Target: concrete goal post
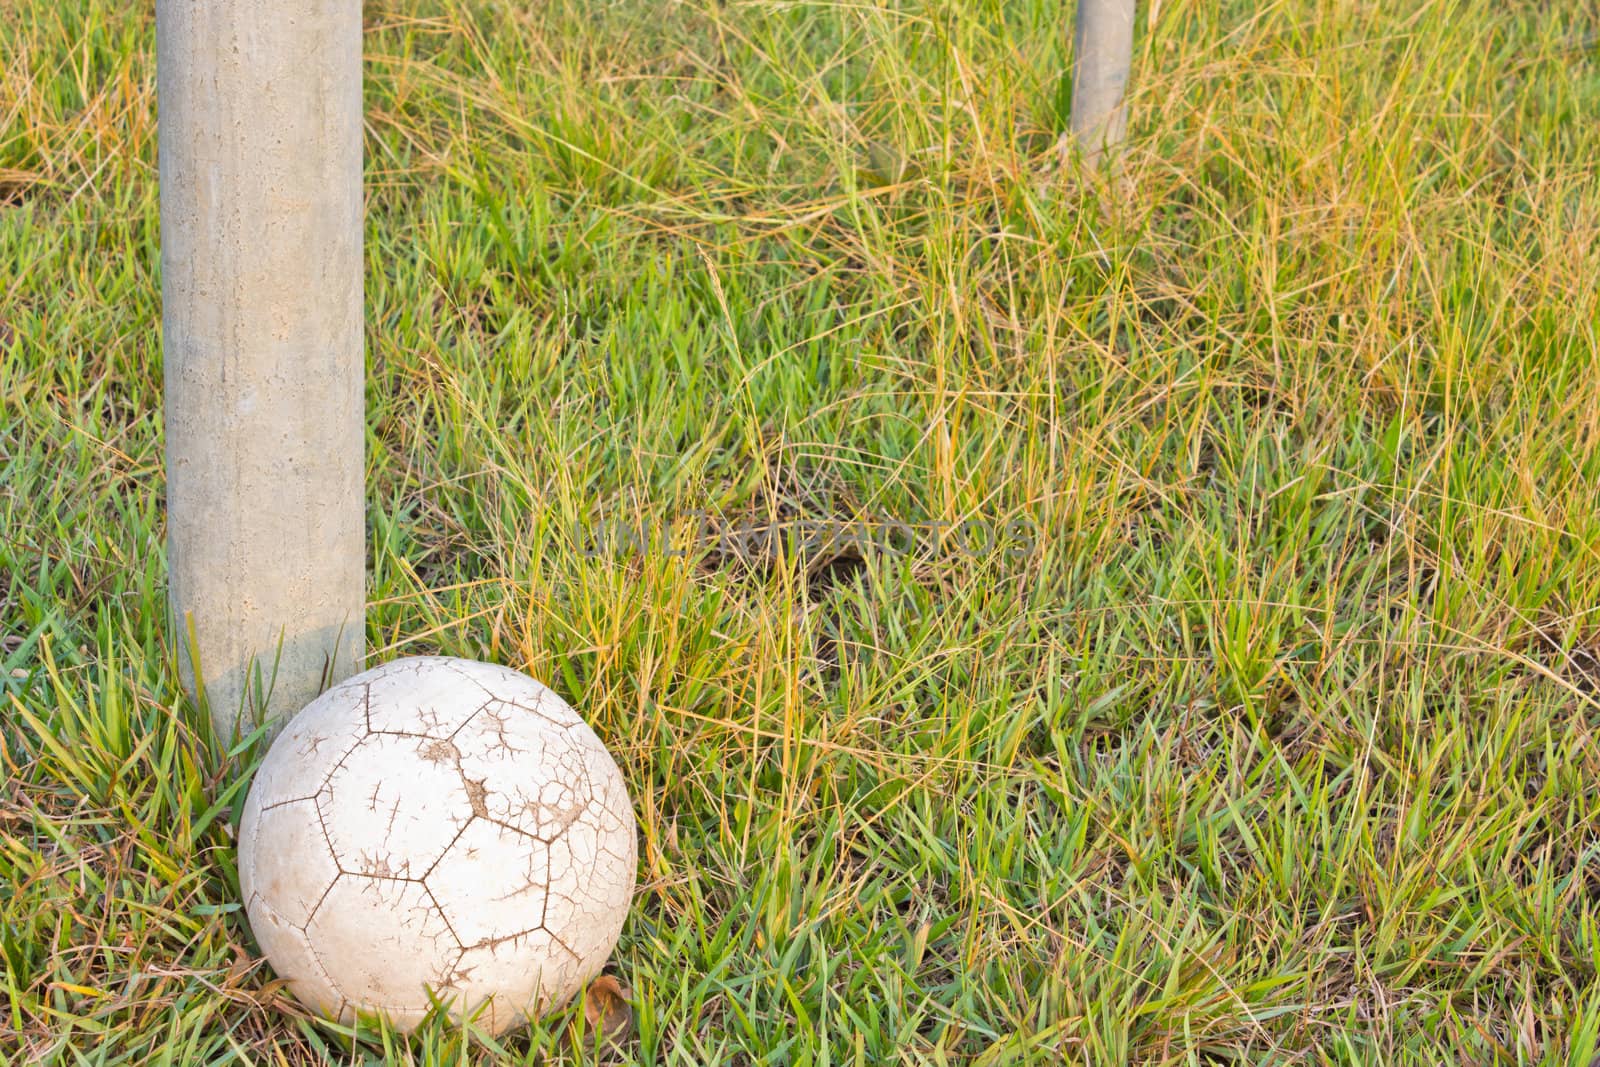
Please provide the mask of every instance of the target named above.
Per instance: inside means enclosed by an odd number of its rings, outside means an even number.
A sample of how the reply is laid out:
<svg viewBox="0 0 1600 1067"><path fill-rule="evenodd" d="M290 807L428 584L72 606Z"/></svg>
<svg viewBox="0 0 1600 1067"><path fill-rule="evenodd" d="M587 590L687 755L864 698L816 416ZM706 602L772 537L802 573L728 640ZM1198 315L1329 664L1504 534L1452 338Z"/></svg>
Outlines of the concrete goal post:
<svg viewBox="0 0 1600 1067"><path fill-rule="evenodd" d="M173 634L187 688L208 705L218 734L226 741L269 719L282 723L325 685L360 670L364 653L364 426L363 417L361 0L156 0L168 551Z"/></svg>
<svg viewBox="0 0 1600 1067"><path fill-rule="evenodd" d="M1086 167L1098 167L1103 159L1119 160L1126 131L1125 94L1131 68L1135 17L1135 0L1079 0L1075 25L1073 83L1070 138L1063 139L1063 148L1075 143Z"/></svg>

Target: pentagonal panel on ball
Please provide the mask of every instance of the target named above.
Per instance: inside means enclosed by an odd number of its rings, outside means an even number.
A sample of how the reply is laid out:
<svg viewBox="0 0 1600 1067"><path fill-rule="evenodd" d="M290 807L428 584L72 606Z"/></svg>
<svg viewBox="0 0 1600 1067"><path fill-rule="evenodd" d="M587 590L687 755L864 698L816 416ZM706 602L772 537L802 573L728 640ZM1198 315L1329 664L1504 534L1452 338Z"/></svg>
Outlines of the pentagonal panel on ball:
<svg viewBox="0 0 1600 1067"><path fill-rule="evenodd" d="M289 924L303 927L340 872L323 831L314 799L307 798L280 803L260 811L242 825L240 883L244 900L258 892Z"/></svg>
<svg viewBox="0 0 1600 1067"><path fill-rule="evenodd" d="M535 718L556 728L565 728L581 724L583 720L559 695L541 683L519 675L522 686L515 690L508 689L498 694L503 702L523 715Z"/></svg>
<svg viewBox="0 0 1600 1067"><path fill-rule="evenodd" d="M555 836L580 812L590 797L585 760L573 747L563 730L544 721L521 714L517 709L500 702L485 707L453 740L461 755L461 767L465 778L482 783L482 808L488 817L547 841Z"/></svg>
<svg viewBox="0 0 1600 1067"><path fill-rule="evenodd" d="M261 807L284 801L314 796L337 764L365 735L365 685L347 682L329 690L291 720L276 739L252 782L246 810L247 816L252 804Z"/></svg>
<svg viewBox="0 0 1600 1067"><path fill-rule="evenodd" d="M598 790L591 808L591 820L598 830L598 855L596 859L596 883L612 887L618 898L625 902L631 899L637 864L637 825L625 784L619 772L613 771Z"/></svg>
<svg viewBox="0 0 1600 1067"><path fill-rule="evenodd" d="M492 1033L500 1033L529 1016L536 1015L566 999L599 971L599 965L588 967L542 928L499 943L467 948L456 964L450 990L467 1016L481 1008L478 1023Z"/></svg>
<svg viewBox="0 0 1600 1067"><path fill-rule="evenodd" d="M551 843L552 889L547 893L544 926L585 963L596 959L602 964L620 930L622 916L617 913L613 894L591 883L592 871L588 868L566 868L582 871L582 880L577 882L560 874L571 856L566 837Z"/></svg>
<svg viewBox="0 0 1600 1067"><path fill-rule="evenodd" d="M336 882L305 931L325 972L353 1009L399 1012L425 1011L431 1006L427 990L440 988L450 975L461 948L425 886L418 882L345 875Z"/></svg>
<svg viewBox="0 0 1600 1067"><path fill-rule="evenodd" d="M337 1015L343 999L326 970L322 967L303 930L290 923L257 895L249 898L246 911L252 932L262 950L271 960L277 976L286 981L295 998L314 1012L330 1017Z"/></svg>
<svg viewBox="0 0 1600 1067"><path fill-rule="evenodd" d="M549 870L544 846L526 835L481 819L469 825L427 877L427 885L461 943L467 946L491 942L532 929L542 923Z"/></svg>
<svg viewBox="0 0 1600 1067"><path fill-rule="evenodd" d="M514 703L529 708L544 708L547 698L562 706L546 708L550 717L577 721L577 716L548 687L526 675L498 664L458 659L444 659L449 666L480 687L488 697Z"/></svg>
<svg viewBox="0 0 1600 1067"><path fill-rule="evenodd" d="M333 855L342 870L377 877L421 877L440 856L473 815L473 802L458 767L459 755L448 741L388 734L371 734L347 756L315 800Z"/></svg>
<svg viewBox="0 0 1600 1067"><path fill-rule="evenodd" d="M615 944L621 932L635 884L637 865L636 843L631 825L625 836L601 832L599 839L599 850L594 864L591 895L593 914L600 917L587 930L592 939L584 952L598 951L603 959Z"/></svg>
<svg viewBox="0 0 1600 1067"><path fill-rule="evenodd" d="M372 731L405 733L444 739L449 737L489 700L489 696L473 678L456 667L457 661L443 657L420 657L391 662L367 678L366 719Z"/></svg>

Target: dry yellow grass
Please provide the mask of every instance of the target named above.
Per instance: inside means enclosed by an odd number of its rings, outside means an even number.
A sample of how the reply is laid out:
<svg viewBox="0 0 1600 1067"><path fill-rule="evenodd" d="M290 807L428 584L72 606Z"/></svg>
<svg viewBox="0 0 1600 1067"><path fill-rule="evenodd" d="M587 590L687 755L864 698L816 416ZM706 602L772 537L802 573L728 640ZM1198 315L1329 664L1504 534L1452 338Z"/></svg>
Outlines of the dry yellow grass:
<svg viewBox="0 0 1600 1067"><path fill-rule="evenodd" d="M367 4L371 645L385 656L441 650L532 670L584 711L624 764L641 818L641 890L615 965L635 994L636 1034L620 1055L640 1063L1588 1063L1597 1050L1600 601L1600 121L1596 4L1422 0L1414 4L1162 1L1141 22L1128 159L1119 182L1057 172L1068 14L1056 4L389 2ZM0 1055L49 1063L370 1060L564 1062L596 1057L576 1009L499 1048L440 1024L410 1042L311 1023L256 963L238 909L229 827L258 750L221 751L182 707L162 615L157 229L151 20L125 4L13 0L0 31L0 675L7 712L0 724ZM920 535L913 553L840 542L811 548L731 536L749 525L882 531L895 523L1011 531L992 551ZM683 556L592 543L618 523L676 534Z"/></svg>

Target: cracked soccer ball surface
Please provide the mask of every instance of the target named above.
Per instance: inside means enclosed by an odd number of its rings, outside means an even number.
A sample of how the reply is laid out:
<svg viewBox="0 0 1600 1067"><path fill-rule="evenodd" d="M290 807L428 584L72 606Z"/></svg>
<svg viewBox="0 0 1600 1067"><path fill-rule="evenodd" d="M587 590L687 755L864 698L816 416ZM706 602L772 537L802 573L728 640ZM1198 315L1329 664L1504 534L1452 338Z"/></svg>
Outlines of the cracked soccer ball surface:
<svg viewBox="0 0 1600 1067"><path fill-rule="evenodd" d="M386 1015L401 1030L416 1026L436 1001L498 1033L569 999L600 971L619 937L634 887L637 830L622 774L597 736L558 695L533 679L500 666L440 657L401 659L356 676L327 691L296 716L275 741L256 776L243 813L239 843L240 883L250 925L265 955L302 1004L348 1024L358 1012Z"/></svg>

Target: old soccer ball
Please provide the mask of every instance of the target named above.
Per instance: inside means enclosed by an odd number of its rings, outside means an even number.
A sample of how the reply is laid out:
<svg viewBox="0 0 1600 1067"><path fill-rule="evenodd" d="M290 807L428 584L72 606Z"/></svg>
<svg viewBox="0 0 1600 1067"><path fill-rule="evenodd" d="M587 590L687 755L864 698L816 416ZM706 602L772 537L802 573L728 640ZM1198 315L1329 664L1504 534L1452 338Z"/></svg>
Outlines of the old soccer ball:
<svg viewBox="0 0 1600 1067"><path fill-rule="evenodd" d="M400 659L358 675L328 690L297 715L274 742L248 794L239 837L239 878L250 926L274 969L307 1008L348 1024L361 1012L385 1016L400 1030L413 1028L436 1003L497 1033L568 1000L602 969L619 936L635 884L636 827L627 789L617 766L593 731L552 691L525 675L499 666L442 657Z"/></svg>

